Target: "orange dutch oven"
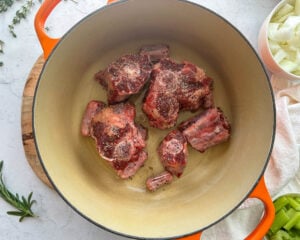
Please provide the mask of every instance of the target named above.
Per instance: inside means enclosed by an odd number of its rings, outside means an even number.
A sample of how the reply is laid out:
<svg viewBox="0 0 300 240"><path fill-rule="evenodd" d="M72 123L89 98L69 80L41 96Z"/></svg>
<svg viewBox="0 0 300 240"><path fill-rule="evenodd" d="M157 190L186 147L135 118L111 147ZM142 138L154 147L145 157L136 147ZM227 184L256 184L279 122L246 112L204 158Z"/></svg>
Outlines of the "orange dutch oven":
<svg viewBox="0 0 300 240"><path fill-rule="evenodd" d="M117 234L139 239L199 239L203 231L228 216L248 198L257 198L264 202L265 210L262 218L256 229L245 239L252 240L262 239L271 225L274 217L273 204L265 185L263 174L271 154L275 131L275 111L273 95L268 78L262 63L253 48L237 29L224 19L205 7L183 0L128 0L111 3L90 14L74 26L60 39L50 38L44 30L45 21L60 0L45 0L36 16L35 26L46 60L35 91L33 111L33 125L35 141L40 159L45 171L56 190L65 201L82 216L98 226ZM171 184L156 192L151 193L145 190L145 180L149 175L160 172L161 168L156 151L157 146L169 130L158 130L148 126L140 109L143 94L129 100L135 103L137 110L137 121L149 128L149 137L147 147L149 157L145 165L131 180L120 180L99 156L92 140L80 136L80 124L86 104L93 99L106 101L106 93L93 78L95 73L123 54L136 52L141 46L152 43L166 43L170 45L172 59L180 60L188 60L202 67L214 80L214 96L216 105L222 108L232 124L232 135L229 141L214 147L204 153L189 149L189 162L182 176ZM181 113L179 122L189 117L192 113Z"/></svg>

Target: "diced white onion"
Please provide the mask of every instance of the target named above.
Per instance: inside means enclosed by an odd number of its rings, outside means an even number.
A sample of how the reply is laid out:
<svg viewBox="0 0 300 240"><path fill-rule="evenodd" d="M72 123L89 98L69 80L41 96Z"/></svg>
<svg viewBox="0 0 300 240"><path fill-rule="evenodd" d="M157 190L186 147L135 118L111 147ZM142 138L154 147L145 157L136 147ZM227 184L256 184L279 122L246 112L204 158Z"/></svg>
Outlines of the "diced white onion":
<svg viewBox="0 0 300 240"><path fill-rule="evenodd" d="M288 56L287 55L286 51L282 50L284 49L279 49L275 55L274 56L274 60L278 63L279 63L284 59Z"/></svg>
<svg viewBox="0 0 300 240"><path fill-rule="evenodd" d="M296 1L295 4L295 9L294 10L296 15L300 15L300 1Z"/></svg>
<svg viewBox="0 0 300 240"><path fill-rule="evenodd" d="M296 52L296 57L295 61L299 66L300 64L300 50L299 50L297 51Z"/></svg>
<svg viewBox="0 0 300 240"><path fill-rule="evenodd" d="M281 61L280 64L283 69L288 72L292 72L296 70L297 70L297 63L294 62L286 59L285 59Z"/></svg>
<svg viewBox="0 0 300 240"><path fill-rule="evenodd" d="M280 45L275 41L274 41L270 39L269 40L269 47L272 53L274 54L281 49Z"/></svg>
<svg viewBox="0 0 300 240"><path fill-rule="evenodd" d="M269 46L272 53L276 62L286 71L296 75L300 75L300 0L294 0L282 6L275 14L272 18L269 24L268 32Z"/></svg>
<svg viewBox="0 0 300 240"><path fill-rule="evenodd" d="M270 34L269 38L272 40L279 42L284 42L288 41L292 39L294 35L293 28L291 27L281 27L276 31L275 31L271 34Z"/></svg>
<svg viewBox="0 0 300 240"><path fill-rule="evenodd" d="M288 15L294 11L294 7L288 3L284 5L277 11L277 13L273 16L272 21L273 22L281 22L280 19L283 18Z"/></svg>
<svg viewBox="0 0 300 240"><path fill-rule="evenodd" d="M290 27L295 28L299 25L297 24L300 24L300 16L289 16L286 21L282 24L282 27Z"/></svg>

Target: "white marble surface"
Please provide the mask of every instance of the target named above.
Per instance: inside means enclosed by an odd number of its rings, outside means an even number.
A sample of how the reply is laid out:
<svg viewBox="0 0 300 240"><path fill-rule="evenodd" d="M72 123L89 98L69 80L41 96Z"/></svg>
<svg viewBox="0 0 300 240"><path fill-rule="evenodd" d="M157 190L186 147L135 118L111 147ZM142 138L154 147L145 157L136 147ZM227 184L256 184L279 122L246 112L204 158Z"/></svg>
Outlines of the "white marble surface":
<svg viewBox="0 0 300 240"><path fill-rule="evenodd" d="M37 203L32 208L39 218L25 219L21 224L16 217L7 216L6 211L13 210L8 204L0 199L0 240L9 239L33 240L48 239L78 240L82 239L89 240L103 239L114 240L126 239L103 230L84 219L71 209L57 194L42 183L34 174L28 164L24 154L21 137L21 106L23 87L30 70L36 60L42 53L33 26L33 18L39 6L38 0L29 17L14 29L19 37L13 39L8 30L8 26L15 12L24 1L17 1L14 7L4 14L0 14L0 39L5 42L4 50L5 54L0 54L0 61L4 61L4 66L0 68L0 150L0 160L5 160L4 173L5 181L12 190L26 196L32 190ZM257 38L259 29L264 19L279 0L194 0L194 2L201 4L215 11L228 20L240 30L252 44L257 49ZM51 36L60 36L75 23L89 13L105 4L105 0L78 0L78 5L70 0L61 3L55 10L46 24L49 28ZM219 229L228 229L230 240L235 239L239 240L245 237L249 231L254 228L256 223L250 223L244 220L250 215L258 220L262 210L258 208L253 211L243 211L235 212L225 220L204 232L202 239L217 239ZM284 191L296 190L288 186Z"/></svg>

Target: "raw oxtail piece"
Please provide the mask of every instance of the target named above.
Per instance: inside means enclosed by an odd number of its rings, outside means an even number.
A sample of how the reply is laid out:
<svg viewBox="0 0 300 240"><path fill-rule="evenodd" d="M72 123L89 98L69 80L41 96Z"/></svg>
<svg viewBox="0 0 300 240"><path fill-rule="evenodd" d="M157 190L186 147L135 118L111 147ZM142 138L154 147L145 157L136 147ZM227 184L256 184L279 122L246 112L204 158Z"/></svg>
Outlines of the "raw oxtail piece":
<svg viewBox="0 0 300 240"><path fill-rule="evenodd" d="M172 127L176 124L178 116L180 110L186 110L195 111L202 107L203 108L208 108L213 107L214 104L212 90L213 80L205 75L204 70L191 63L187 62L178 63L168 58L164 58L154 65L151 75L151 83L145 96L142 109L149 119L149 124L153 127L161 129L166 129Z"/></svg>
<svg viewBox="0 0 300 240"><path fill-rule="evenodd" d="M173 176L170 172L166 171L163 172L155 176L151 177L148 178L146 182L146 186L149 191L155 191L161 187L172 182L173 178Z"/></svg>
<svg viewBox="0 0 300 240"><path fill-rule="evenodd" d="M84 136L90 136L90 128L92 119L98 111L107 106L106 105L106 104L100 101L92 100L87 105L82 119L81 126L81 134Z"/></svg>
<svg viewBox="0 0 300 240"><path fill-rule="evenodd" d="M187 142L185 138L181 132L177 130L173 130L164 138L158 148L158 153L160 157L160 160L165 169L165 170L178 177L180 177L182 174L186 166L187 162L188 153L187 146Z"/></svg>
<svg viewBox="0 0 300 240"><path fill-rule="evenodd" d="M127 100L131 95L139 93L149 79L152 68L152 65L149 59L146 55L132 54L122 56L115 61L108 65L108 67L101 71L95 74L95 78L107 91L107 98L109 104L113 104L121 102Z"/></svg>
<svg viewBox="0 0 300 240"><path fill-rule="evenodd" d="M203 152L209 148L216 145L229 140L231 127L229 122L220 108L211 108L188 120L181 123L178 128L180 130L192 147L201 152Z"/></svg>
<svg viewBox="0 0 300 240"><path fill-rule="evenodd" d="M145 151L147 134L147 130L143 127L135 123L135 107L128 103L123 103L107 106L104 103L92 101L87 105L86 114L87 118L84 117L82 124L85 128L88 123L90 124L89 129L89 134L95 141L99 155L109 163L120 177L124 179L128 178L134 175L147 159L147 152ZM98 109L97 106L101 106Z"/></svg>
<svg viewBox="0 0 300 240"><path fill-rule="evenodd" d="M156 63L160 61L161 59L169 57L170 53L170 49L168 45L164 44L154 44L152 45L146 45L141 48L139 52L140 55L144 55L148 57L148 58L152 63Z"/></svg>

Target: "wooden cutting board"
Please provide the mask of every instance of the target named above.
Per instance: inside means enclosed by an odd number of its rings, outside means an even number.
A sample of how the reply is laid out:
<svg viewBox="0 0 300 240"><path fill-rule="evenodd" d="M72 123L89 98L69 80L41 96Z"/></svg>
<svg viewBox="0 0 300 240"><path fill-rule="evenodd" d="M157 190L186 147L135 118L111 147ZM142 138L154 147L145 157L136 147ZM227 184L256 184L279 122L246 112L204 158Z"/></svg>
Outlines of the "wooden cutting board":
<svg viewBox="0 0 300 240"><path fill-rule="evenodd" d="M22 102L21 121L23 146L27 160L30 165L32 169L39 179L52 189L53 187L44 171L40 161L37 154L36 147L34 142L32 126L32 109L34 92L37 84L38 79L42 69L45 62L43 56L40 56L35 63L32 68L27 78L23 93Z"/></svg>

